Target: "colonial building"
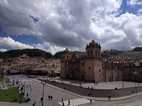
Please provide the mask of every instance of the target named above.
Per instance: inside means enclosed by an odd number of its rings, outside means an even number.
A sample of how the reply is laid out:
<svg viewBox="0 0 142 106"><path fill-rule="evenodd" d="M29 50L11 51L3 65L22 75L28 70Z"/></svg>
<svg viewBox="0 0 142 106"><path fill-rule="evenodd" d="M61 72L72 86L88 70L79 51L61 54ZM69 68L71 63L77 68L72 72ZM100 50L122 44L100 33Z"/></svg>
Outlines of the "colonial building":
<svg viewBox="0 0 142 106"><path fill-rule="evenodd" d="M112 56L108 58L107 57L107 62L105 62L105 68L104 68L106 72L107 77L106 78L107 81L114 81L118 80L129 81L135 81L142 82L142 76L141 78L142 72L142 57L141 52L127 51L129 52L121 53L120 55ZM112 64L107 64L108 62Z"/></svg>
<svg viewBox="0 0 142 106"><path fill-rule="evenodd" d="M11 74L35 74L40 75L40 74L44 75L55 76L60 74L61 70L61 64L60 59L47 59L40 57L30 57L24 54L18 57L16 57L0 60L0 72L5 72Z"/></svg>
<svg viewBox="0 0 142 106"><path fill-rule="evenodd" d="M62 60L61 73L61 77L64 78L68 78L81 80L92 81L97 82L104 81L104 76L105 74L102 68L103 68L102 62L101 51L101 46L93 40L91 40L93 41L89 43L86 47L86 51L84 52L71 52L66 49L64 57Z"/></svg>
<svg viewBox="0 0 142 106"><path fill-rule="evenodd" d="M48 70L49 75L54 76L59 76L61 71L61 63L60 59L48 59L46 63L46 70Z"/></svg>
<svg viewBox="0 0 142 106"><path fill-rule="evenodd" d="M108 59L104 58L103 61L103 69L105 73L105 79L104 77L105 81L121 81L122 79L122 65L121 65L117 62L111 61Z"/></svg>
<svg viewBox="0 0 142 106"><path fill-rule="evenodd" d="M101 53L101 46L98 44L93 40L93 41L89 43L86 47L86 51L84 52L72 52L66 49L64 57L61 62L61 77L63 78L67 78L81 80L91 81L95 82L106 81L137 81L142 82L142 52L134 51L125 51L122 53L116 55L104 56L102 58Z"/></svg>

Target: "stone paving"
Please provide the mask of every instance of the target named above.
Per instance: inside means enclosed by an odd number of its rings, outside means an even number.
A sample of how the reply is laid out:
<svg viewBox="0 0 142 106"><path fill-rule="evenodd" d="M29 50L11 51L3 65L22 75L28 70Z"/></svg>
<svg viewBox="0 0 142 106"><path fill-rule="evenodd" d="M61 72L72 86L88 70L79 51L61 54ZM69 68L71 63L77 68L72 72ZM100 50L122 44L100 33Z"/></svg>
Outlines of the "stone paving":
<svg viewBox="0 0 142 106"><path fill-rule="evenodd" d="M137 95L123 100L109 101L97 101L92 99L92 103L90 103L90 100L85 97L80 96L76 94L70 92L56 87L48 84L46 84L45 87L45 94L44 92L45 97L44 102L45 100L44 106L61 106L63 105L58 105L62 103L62 97L63 99L64 104L65 102L65 106L67 106L68 100L70 100L70 106L142 106L142 100L141 102L142 94L137 94ZM24 81L27 85L30 84L31 84L31 88L32 88L31 92L33 92L29 95L31 95L31 101L27 103L17 104L19 103L8 103L0 102L0 106L32 106L32 103L35 102L36 102L35 106L42 106L40 100L42 93L42 87L41 82L36 79L28 78L27 78L24 76L15 76L12 78ZM48 96L51 95L53 96L53 100L48 100Z"/></svg>
<svg viewBox="0 0 142 106"><path fill-rule="evenodd" d="M112 89L119 88L117 89L123 88L134 87L138 86L136 87L142 86L142 83L129 82L125 81L120 81L106 82L95 83L83 82L73 81L75 80L71 81L73 80L63 80L58 77L54 78L48 78L49 79L47 80L53 81L60 82L58 83L70 84L76 86L80 86L84 88L88 88L89 86L89 88L98 89ZM46 78L44 78L44 79L48 79Z"/></svg>
<svg viewBox="0 0 142 106"><path fill-rule="evenodd" d="M2 106L6 105L4 106L32 106L32 103L35 102L36 102L36 106L41 106L41 104L40 100L42 96L42 86L41 82L36 79L28 78L27 78L24 76L12 76L9 78L16 80L20 80L24 83L26 84L24 85L31 85L30 93L31 92L30 94L28 88L29 87L25 87L28 89L25 89L26 92L28 92L30 97L31 97L31 101L25 104L20 104L10 103L0 103L0 106L3 105ZM45 94L44 102L45 106L59 106L59 102L61 102L62 98L65 100L78 98L80 97L70 92L66 91L63 90L49 85L47 84L45 85L45 89L44 96ZM51 95L53 96L53 100L51 101L52 100L48 100L48 96Z"/></svg>

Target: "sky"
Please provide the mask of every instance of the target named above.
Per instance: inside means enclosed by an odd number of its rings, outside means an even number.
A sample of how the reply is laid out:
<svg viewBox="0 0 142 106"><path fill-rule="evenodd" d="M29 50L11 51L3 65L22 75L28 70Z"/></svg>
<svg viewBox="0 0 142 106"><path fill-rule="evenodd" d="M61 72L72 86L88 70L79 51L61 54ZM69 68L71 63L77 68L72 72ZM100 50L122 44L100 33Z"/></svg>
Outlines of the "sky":
<svg viewBox="0 0 142 106"><path fill-rule="evenodd" d="M89 43L92 39L101 44L102 49L111 49L128 50L133 48L142 46L142 0L0 0L0 51L5 51L13 49L19 49L32 48L30 49L36 48L48 51L52 53L63 50L66 48L73 50L84 50L87 43Z"/></svg>

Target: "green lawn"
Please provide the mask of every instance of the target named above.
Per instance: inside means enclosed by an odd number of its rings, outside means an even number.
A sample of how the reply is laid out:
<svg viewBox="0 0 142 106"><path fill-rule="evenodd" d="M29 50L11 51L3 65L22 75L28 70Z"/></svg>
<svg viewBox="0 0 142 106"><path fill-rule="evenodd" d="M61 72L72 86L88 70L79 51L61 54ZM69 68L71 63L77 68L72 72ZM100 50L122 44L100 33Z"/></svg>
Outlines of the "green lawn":
<svg viewBox="0 0 142 106"><path fill-rule="evenodd" d="M4 80L4 78L1 74L0 77L0 82Z"/></svg>
<svg viewBox="0 0 142 106"><path fill-rule="evenodd" d="M0 90L0 101L5 102L24 102L25 100L24 96L18 93L18 89L16 87L13 87L9 88L5 90Z"/></svg>

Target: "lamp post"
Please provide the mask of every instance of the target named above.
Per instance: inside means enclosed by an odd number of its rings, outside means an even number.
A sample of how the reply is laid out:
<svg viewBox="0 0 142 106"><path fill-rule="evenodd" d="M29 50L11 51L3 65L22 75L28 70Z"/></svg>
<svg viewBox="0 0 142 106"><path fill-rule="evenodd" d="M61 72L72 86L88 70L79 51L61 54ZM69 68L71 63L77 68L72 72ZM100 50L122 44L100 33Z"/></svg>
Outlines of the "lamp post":
<svg viewBox="0 0 142 106"><path fill-rule="evenodd" d="M42 95L41 100L42 106L44 106L44 88L46 83L42 81L41 80L42 88Z"/></svg>
<svg viewBox="0 0 142 106"><path fill-rule="evenodd" d="M136 82L136 78L138 73L139 72L135 71L133 72L134 76L135 80L134 78L135 82L135 92L137 92Z"/></svg>

